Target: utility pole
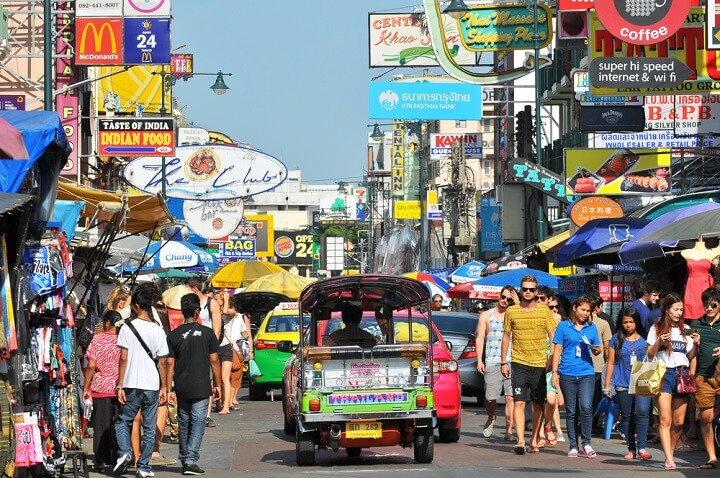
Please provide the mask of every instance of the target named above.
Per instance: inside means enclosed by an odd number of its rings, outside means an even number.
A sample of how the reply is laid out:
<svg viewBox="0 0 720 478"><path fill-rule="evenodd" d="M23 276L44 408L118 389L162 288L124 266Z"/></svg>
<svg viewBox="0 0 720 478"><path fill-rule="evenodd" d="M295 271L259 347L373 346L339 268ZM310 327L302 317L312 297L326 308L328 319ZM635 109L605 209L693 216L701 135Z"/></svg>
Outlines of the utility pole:
<svg viewBox="0 0 720 478"><path fill-rule="evenodd" d="M464 150L464 140L462 139L453 143L451 151L451 185L445 191L449 195L450 207L448 218L450 225L450 236L447 241L448 247L448 254L451 259L451 266L458 266L458 256L456 246L456 239L459 234L459 203L462 197L461 170L464 166L463 158Z"/></svg>

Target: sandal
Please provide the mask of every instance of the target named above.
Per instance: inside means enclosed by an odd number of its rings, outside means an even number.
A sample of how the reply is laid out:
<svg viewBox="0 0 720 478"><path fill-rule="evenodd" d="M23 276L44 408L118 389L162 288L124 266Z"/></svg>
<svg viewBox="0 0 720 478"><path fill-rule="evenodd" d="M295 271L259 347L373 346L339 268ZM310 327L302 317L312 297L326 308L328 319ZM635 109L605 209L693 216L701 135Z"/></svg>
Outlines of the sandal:
<svg viewBox="0 0 720 478"><path fill-rule="evenodd" d="M546 437L547 437L547 441L550 447L553 447L557 445L558 439L553 432L551 427L545 427L544 429Z"/></svg>
<svg viewBox="0 0 720 478"><path fill-rule="evenodd" d="M533 454L539 454L541 451L539 447L530 447L527 451L528 453Z"/></svg>
<svg viewBox="0 0 720 478"><path fill-rule="evenodd" d="M664 467L665 470L675 470L677 467L675 463L671 463L665 462Z"/></svg>
<svg viewBox="0 0 720 478"><path fill-rule="evenodd" d="M636 456L635 452L629 451L624 457L625 460L633 460L637 457Z"/></svg>
<svg viewBox="0 0 720 478"><path fill-rule="evenodd" d="M704 464L699 466L700 469L716 469L718 468L718 464L717 462L713 462L709 461Z"/></svg>
<svg viewBox="0 0 720 478"><path fill-rule="evenodd" d="M567 456L570 458L577 458L578 456L578 450L576 449L572 449L568 452Z"/></svg>
<svg viewBox="0 0 720 478"><path fill-rule="evenodd" d="M594 458L598 455L597 454L593 448L589 445L585 445L584 448L584 452L587 458Z"/></svg>
<svg viewBox="0 0 720 478"><path fill-rule="evenodd" d="M545 448L546 446L546 439L543 435L542 437L539 437L538 441L534 448Z"/></svg>
<svg viewBox="0 0 720 478"><path fill-rule="evenodd" d="M524 455L526 450L524 445L518 445L513 448L513 452L519 455Z"/></svg>

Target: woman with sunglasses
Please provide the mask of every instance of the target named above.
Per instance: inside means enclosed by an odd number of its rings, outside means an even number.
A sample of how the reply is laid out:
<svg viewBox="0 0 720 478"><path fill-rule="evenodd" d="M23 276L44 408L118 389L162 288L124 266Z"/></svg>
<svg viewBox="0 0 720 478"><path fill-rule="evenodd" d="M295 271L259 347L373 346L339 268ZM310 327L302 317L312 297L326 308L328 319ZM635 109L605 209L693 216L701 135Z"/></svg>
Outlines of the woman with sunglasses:
<svg viewBox="0 0 720 478"><path fill-rule="evenodd" d="M645 332L639 311L630 305L620 311L616 325L617 332L613 335L610 341L603 393L607 397L612 398L614 393L614 401L619 404L622 417L620 424L621 430L625 437L629 452L623 457L627 460L641 459L647 461L653 457L646 451L647 435L652 407L652 398L648 396L630 395L628 391L632 367L635 362L647 360L647 344L644 338Z"/></svg>
<svg viewBox="0 0 720 478"><path fill-rule="evenodd" d="M684 423L689 396L677 393L676 382L679 367L686 367L690 365L690 361L695 359L697 350L695 346L699 336L687 337L681 333L685 329L691 329L683 322L684 305L680 295L671 292L662 300L661 309L661 316L657 323L650 328L647 339L648 348L647 353L649 361L656 359L666 364L667 368L662 385L661 393L657 399L657 406L659 413L659 423L658 434L665 457L665 469L670 470L677 469L674 460L674 452L677 446Z"/></svg>
<svg viewBox="0 0 720 478"><path fill-rule="evenodd" d="M575 300L572 306L571 320L561 322L556 329L553 340L554 347L552 359L552 386L557 389L562 388L565 397L566 425L570 448L568 457L573 458L578 457L578 430L581 434L581 442L585 456L589 458L595 458L597 454L591 445L591 432L593 411L592 404L595 371L592 356L602 353L602 347L596 326L592 322L591 306L592 300L589 296L583 295Z"/></svg>

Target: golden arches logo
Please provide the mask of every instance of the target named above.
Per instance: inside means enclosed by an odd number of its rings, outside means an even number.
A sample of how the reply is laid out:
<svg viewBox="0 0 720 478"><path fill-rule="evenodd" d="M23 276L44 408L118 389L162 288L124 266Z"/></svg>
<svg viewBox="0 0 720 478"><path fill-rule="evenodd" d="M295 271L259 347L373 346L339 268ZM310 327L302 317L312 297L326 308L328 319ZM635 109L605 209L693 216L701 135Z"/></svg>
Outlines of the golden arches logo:
<svg viewBox="0 0 720 478"><path fill-rule="evenodd" d="M106 21L101 25L99 29L97 27L94 23L89 23L85 25L80 40L78 51L80 53L86 53L86 43L89 29L92 29L95 51L98 54L102 48L102 42L106 28L109 33L110 38L111 54L117 54L117 44L115 34L110 23Z"/></svg>

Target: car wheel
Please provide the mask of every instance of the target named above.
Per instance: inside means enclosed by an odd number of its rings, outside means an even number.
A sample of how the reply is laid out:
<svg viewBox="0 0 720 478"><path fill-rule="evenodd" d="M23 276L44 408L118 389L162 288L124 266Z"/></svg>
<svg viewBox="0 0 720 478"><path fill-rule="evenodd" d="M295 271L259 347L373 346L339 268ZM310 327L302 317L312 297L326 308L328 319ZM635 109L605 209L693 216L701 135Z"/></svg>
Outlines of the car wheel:
<svg viewBox="0 0 720 478"><path fill-rule="evenodd" d="M362 449L363 448L357 447L347 447L346 450L347 455L351 457L356 457L360 456Z"/></svg>
<svg viewBox="0 0 720 478"><path fill-rule="evenodd" d="M414 446L414 458L417 463L432 463L434 456L434 439L432 426L428 423L427 426L415 429L415 434L413 446Z"/></svg>
<svg viewBox="0 0 720 478"><path fill-rule="evenodd" d="M266 396L266 392L264 386L256 383L252 379L249 383L248 389L249 401L260 401L265 400Z"/></svg>
<svg viewBox="0 0 720 478"><path fill-rule="evenodd" d="M459 441L460 437L460 429L444 428L439 428L439 441L442 443L455 443Z"/></svg>
<svg viewBox="0 0 720 478"><path fill-rule="evenodd" d="M301 432L299 427L296 422L295 426L296 430L296 462L298 466L312 466L315 462L315 446L313 438L313 432Z"/></svg>

